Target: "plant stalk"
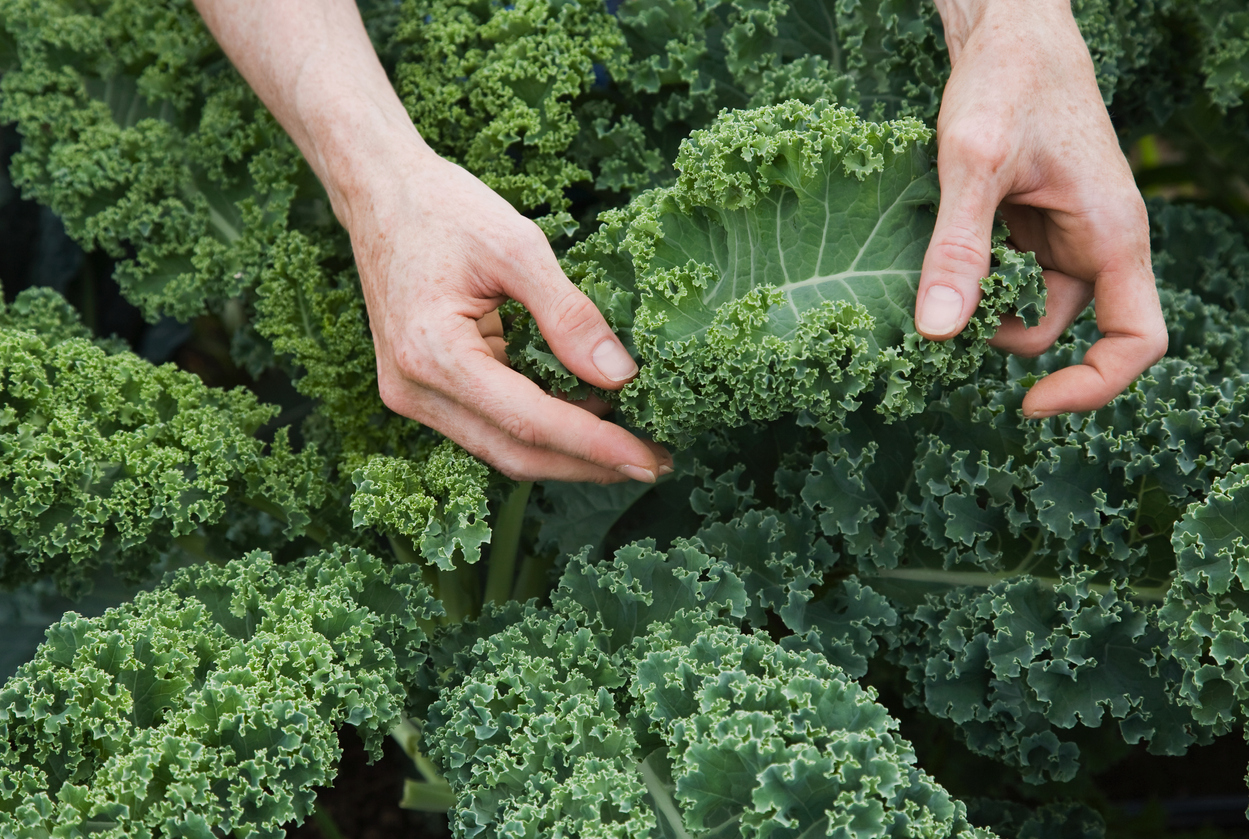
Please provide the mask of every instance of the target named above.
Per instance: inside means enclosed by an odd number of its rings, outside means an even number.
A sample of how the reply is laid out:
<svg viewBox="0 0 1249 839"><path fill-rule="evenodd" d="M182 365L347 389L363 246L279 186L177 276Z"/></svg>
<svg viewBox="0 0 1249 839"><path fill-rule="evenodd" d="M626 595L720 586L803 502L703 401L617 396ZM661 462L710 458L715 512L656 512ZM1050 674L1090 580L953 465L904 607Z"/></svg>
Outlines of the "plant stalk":
<svg viewBox="0 0 1249 839"><path fill-rule="evenodd" d="M311 819L324 839L345 839L344 835L328 812L318 805L314 806Z"/></svg>
<svg viewBox="0 0 1249 839"><path fill-rule="evenodd" d="M526 508L534 482L520 482L502 505L492 534L490 560L483 603L504 603L510 598L515 578L516 565Z"/></svg>

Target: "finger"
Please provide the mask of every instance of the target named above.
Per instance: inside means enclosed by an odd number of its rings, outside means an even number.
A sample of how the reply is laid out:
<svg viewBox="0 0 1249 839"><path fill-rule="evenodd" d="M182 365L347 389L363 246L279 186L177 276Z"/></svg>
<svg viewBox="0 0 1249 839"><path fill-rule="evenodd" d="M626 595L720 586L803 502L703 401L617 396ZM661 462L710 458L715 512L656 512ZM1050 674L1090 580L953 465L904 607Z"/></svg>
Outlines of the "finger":
<svg viewBox="0 0 1249 839"><path fill-rule="evenodd" d="M511 438L478 414L438 392L409 382L397 396L392 392L387 400L388 408L418 421L453 439L466 450L514 480L552 480L609 484L629 480L627 475L561 453L526 446Z"/></svg>
<svg viewBox="0 0 1249 839"><path fill-rule="evenodd" d="M502 320L497 308L488 312L477 320L477 326L479 331L483 338L498 337L502 337L504 333Z"/></svg>
<svg viewBox="0 0 1249 839"><path fill-rule="evenodd" d="M989 344L1012 354L1031 357L1045 352L1087 306L1093 296L1093 285L1055 270L1045 270L1043 275L1047 291L1046 302L1046 313L1034 327L1025 328L1023 321L1014 315L1004 317L1001 326Z"/></svg>
<svg viewBox="0 0 1249 839"><path fill-rule="evenodd" d="M592 393L583 399L570 399L566 393L552 392L553 396L588 411L598 417L603 417L612 412L614 406Z"/></svg>
<svg viewBox="0 0 1249 839"><path fill-rule="evenodd" d="M932 340L945 340L961 332L977 306L981 295L980 280L987 275L990 263L990 243L995 211L1006 191L998 187L991 174L1002 169L1002 161L985 161L986 154L971 143L952 138L938 150L938 165L942 194L933 234L924 258L916 301L915 327L919 333Z"/></svg>
<svg viewBox="0 0 1249 839"><path fill-rule="evenodd" d="M657 475L662 476L674 472L674 457L665 447L658 443L644 439L642 442L648 446L658 462L658 468Z"/></svg>
<svg viewBox="0 0 1249 839"><path fill-rule="evenodd" d="M1068 411L1089 411L1103 406L1126 388L1133 380L1166 353L1168 336L1152 274L1146 264L1129 271L1109 271L1099 277L1095 291L1099 330L1104 334L1086 353L1082 363L1057 371L1038 382L1026 396L1023 405L1023 414L1031 418L1042 418Z"/></svg>
<svg viewBox="0 0 1249 839"><path fill-rule="evenodd" d="M617 425L600 419L589 412L549 395L528 379L496 363L482 353L470 353L464 360L464 369L459 381L465 383L472 396L471 404L477 412L513 439L526 446L554 451L616 471L636 480L653 482L659 473L660 459L651 447Z"/></svg>
<svg viewBox="0 0 1249 839"><path fill-rule="evenodd" d="M570 404L588 411L598 417L602 418L614 410L614 406L592 393L584 399L578 400L568 399L565 394L553 393L555 397ZM642 438L642 442L648 446L659 462L659 475L668 474L673 470L674 464L673 456L662 445Z"/></svg>
<svg viewBox="0 0 1249 839"><path fill-rule="evenodd" d="M502 337L494 336L489 336L484 338L485 343L489 349L493 357L502 364L510 367L510 361L507 356L506 349L507 344Z"/></svg>
<svg viewBox="0 0 1249 839"><path fill-rule="evenodd" d="M567 368L584 381L606 389L618 389L637 374L638 367L597 308L564 274L547 246L545 253L528 265L517 266L524 272L523 282L509 284L505 290L529 310L554 353Z"/></svg>

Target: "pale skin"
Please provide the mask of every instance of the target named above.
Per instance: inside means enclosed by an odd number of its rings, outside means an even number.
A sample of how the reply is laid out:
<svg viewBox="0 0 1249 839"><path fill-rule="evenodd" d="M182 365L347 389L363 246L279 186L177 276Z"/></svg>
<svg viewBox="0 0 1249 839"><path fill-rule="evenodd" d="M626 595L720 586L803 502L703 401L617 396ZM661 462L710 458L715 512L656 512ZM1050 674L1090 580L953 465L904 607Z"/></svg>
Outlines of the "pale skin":
<svg viewBox="0 0 1249 839"><path fill-rule="evenodd" d="M1015 354L1035 355L1046 350L1092 300L1101 337L1085 355L1083 363L1055 371L1034 386L1023 401L1023 414L1034 419L1103 407L1167 351L1167 334L1151 268L1147 214L1097 88L1092 63L1066 0L938 0L953 68L944 92L937 126L938 172L943 193L934 234L925 257L917 300L916 330L930 339L945 340L963 330L980 298L979 280L989 271L989 240L995 209L1007 220L1015 247L1036 252L1048 288L1047 315L1037 327L1025 330L1018 318L1005 323L991 343Z"/></svg>
<svg viewBox="0 0 1249 839"><path fill-rule="evenodd" d="M420 138L384 73L352 0L194 0L223 49L299 147L329 194L335 214L351 235L375 344L381 397L392 410L437 429L512 478L607 482L632 479L650 482L673 469L669 452L601 418L606 406L596 401L576 405L554 398L508 367L497 306L510 297L526 306L559 359L583 381L618 390L638 369L593 304L564 276L548 243L537 227L465 170L437 156ZM938 123L938 171L944 194L919 286L916 327L925 336L942 341L960 332L974 310L989 263L989 233L995 208L1009 220L1015 245L1038 253L1050 291L1049 313L1034 330L1008 322L994 340L1002 349L1030 355L1044 350L1093 298L1103 337L1080 364L1056 372L1035 385L1023 403L1025 415L1044 416L1102 406L1166 351L1166 333L1153 283L1144 208L1097 91L1091 63L1065 0L947 0L938 2L954 64Z"/></svg>

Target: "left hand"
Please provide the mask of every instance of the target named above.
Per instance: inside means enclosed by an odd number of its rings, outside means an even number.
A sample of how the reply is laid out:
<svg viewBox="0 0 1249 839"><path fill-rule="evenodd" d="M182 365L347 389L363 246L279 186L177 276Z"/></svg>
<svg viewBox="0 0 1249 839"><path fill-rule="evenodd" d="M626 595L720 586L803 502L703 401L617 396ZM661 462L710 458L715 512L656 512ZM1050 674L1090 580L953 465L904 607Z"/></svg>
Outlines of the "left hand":
<svg viewBox="0 0 1249 839"><path fill-rule="evenodd" d="M1015 354L1036 355L1047 349L1092 299L1102 337L1088 350L1082 363L1054 372L1036 384L1024 399L1023 414L1034 419L1069 411L1088 411L1105 405L1166 352L1167 336L1151 265L1147 214L1097 87L1092 61L1066 0L947 0L939 2L953 69L944 92L937 129L938 173L943 193L935 230L924 261L916 305L916 330L932 340L947 340L962 331L980 299L979 281L990 271L990 235L996 211L1010 227L1012 245L1035 252L1048 286L1047 313L1038 326L1025 330L1018 318L1007 319L991 343Z"/></svg>

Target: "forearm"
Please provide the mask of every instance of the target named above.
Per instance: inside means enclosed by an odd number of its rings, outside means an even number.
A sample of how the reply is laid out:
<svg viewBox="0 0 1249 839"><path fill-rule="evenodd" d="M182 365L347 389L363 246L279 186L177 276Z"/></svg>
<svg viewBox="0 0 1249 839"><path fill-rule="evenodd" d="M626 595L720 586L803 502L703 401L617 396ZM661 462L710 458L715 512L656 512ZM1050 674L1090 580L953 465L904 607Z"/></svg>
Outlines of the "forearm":
<svg viewBox="0 0 1249 839"><path fill-rule="evenodd" d="M388 79L369 40L355 3L350 0L193 0L227 56L294 140L327 190L338 219L350 229L352 209L363 198L373 194L400 147L410 156L415 149L432 155L415 130Z"/></svg>
<svg viewBox="0 0 1249 839"><path fill-rule="evenodd" d="M1055 26L1067 31L1076 29L1069 0L934 0L943 24L946 41L952 63L957 61L972 32L984 24L1001 30L1002 35L1022 34L1029 28L1021 25L1025 21L1038 24L1052 30Z"/></svg>

